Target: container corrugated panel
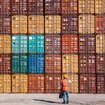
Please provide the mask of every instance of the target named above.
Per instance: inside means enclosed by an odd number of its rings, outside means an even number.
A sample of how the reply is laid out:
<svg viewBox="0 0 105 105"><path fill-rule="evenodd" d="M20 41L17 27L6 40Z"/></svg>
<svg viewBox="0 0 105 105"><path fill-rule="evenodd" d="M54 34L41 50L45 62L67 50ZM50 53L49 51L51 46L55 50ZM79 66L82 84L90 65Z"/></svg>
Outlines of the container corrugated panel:
<svg viewBox="0 0 105 105"><path fill-rule="evenodd" d="M13 35L12 38L12 53L27 53L27 36L25 35L21 35L17 34L19 35Z"/></svg>
<svg viewBox="0 0 105 105"><path fill-rule="evenodd" d="M79 13L94 13L95 0L78 0L79 2L78 7L79 5Z"/></svg>
<svg viewBox="0 0 105 105"><path fill-rule="evenodd" d="M95 24L96 26L95 27L96 33L105 33L105 15L96 15L95 18Z"/></svg>
<svg viewBox="0 0 105 105"><path fill-rule="evenodd" d="M105 35L103 34L98 34L100 35L96 35L96 53L105 53Z"/></svg>
<svg viewBox="0 0 105 105"><path fill-rule="evenodd" d="M11 0L0 0L0 15L10 15L11 13Z"/></svg>
<svg viewBox="0 0 105 105"><path fill-rule="evenodd" d="M61 12L61 0L45 0L45 14L60 14Z"/></svg>
<svg viewBox="0 0 105 105"><path fill-rule="evenodd" d="M62 35L62 53L78 53L78 36L76 35Z"/></svg>
<svg viewBox="0 0 105 105"><path fill-rule="evenodd" d="M0 54L10 54L11 52L11 36L9 35L3 34L5 35L1 34L0 35Z"/></svg>
<svg viewBox="0 0 105 105"><path fill-rule="evenodd" d="M94 74L80 74L80 93L96 93L96 75Z"/></svg>
<svg viewBox="0 0 105 105"><path fill-rule="evenodd" d="M7 54L9 55L0 55L0 73L11 73L11 55Z"/></svg>
<svg viewBox="0 0 105 105"><path fill-rule="evenodd" d="M11 93L11 75L7 74L0 74L0 93Z"/></svg>
<svg viewBox="0 0 105 105"><path fill-rule="evenodd" d="M12 15L17 14L15 15L19 14L22 15L23 14L27 14L27 9L28 5L27 2L28 4L27 0L11 0L12 2Z"/></svg>
<svg viewBox="0 0 105 105"><path fill-rule="evenodd" d="M64 14L77 13L77 0L62 0L62 13Z"/></svg>
<svg viewBox="0 0 105 105"><path fill-rule="evenodd" d="M57 55L59 54L55 55L45 55L45 72L48 73L61 73L61 55Z"/></svg>
<svg viewBox="0 0 105 105"><path fill-rule="evenodd" d="M11 17L8 15L0 15L0 33L3 34L10 34L11 32Z"/></svg>
<svg viewBox="0 0 105 105"><path fill-rule="evenodd" d="M96 57L96 69L97 73L105 73L105 54L97 54Z"/></svg>
<svg viewBox="0 0 105 105"><path fill-rule="evenodd" d="M78 25L79 29L79 33L84 33L82 34L89 33L87 34L94 33L95 29L94 31L94 15L89 15L85 14L83 15L79 15L79 24Z"/></svg>
<svg viewBox="0 0 105 105"><path fill-rule="evenodd" d="M24 74L13 74L12 77L12 93L27 93L28 91L28 75Z"/></svg>
<svg viewBox="0 0 105 105"><path fill-rule="evenodd" d="M44 75L42 74L31 74L27 75L29 76L29 87L28 85L29 89L29 92L32 93L44 93Z"/></svg>
<svg viewBox="0 0 105 105"><path fill-rule="evenodd" d="M23 15L16 15L12 16L12 33L15 34L21 34L19 33L26 34L27 32L27 16Z"/></svg>
<svg viewBox="0 0 105 105"><path fill-rule="evenodd" d="M77 25L78 27L77 22L78 24L78 19L76 14L72 14L74 15L62 15L62 33L65 34L76 34L78 30L77 29Z"/></svg>
<svg viewBox="0 0 105 105"><path fill-rule="evenodd" d="M44 53L44 36L42 35L30 35L29 38L29 53Z"/></svg>
<svg viewBox="0 0 105 105"><path fill-rule="evenodd" d="M83 73L95 73L95 54L80 54L79 59L79 67L80 71L78 72Z"/></svg>
<svg viewBox="0 0 105 105"><path fill-rule="evenodd" d="M65 73L78 73L78 55L76 54L63 54L62 57L62 72Z"/></svg>
<svg viewBox="0 0 105 105"><path fill-rule="evenodd" d="M103 0L95 0L95 12L96 14L100 14L105 13L105 1Z"/></svg>
<svg viewBox="0 0 105 105"><path fill-rule="evenodd" d="M76 74L66 74L68 78L69 82L69 88L68 89L70 93L78 93L78 75Z"/></svg>
<svg viewBox="0 0 105 105"><path fill-rule="evenodd" d="M58 34L56 33L61 33L61 16L59 15L46 15L45 18L45 33L53 33Z"/></svg>
<svg viewBox="0 0 105 105"><path fill-rule="evenodd" d="M29 57L29 73L44 73L44 54L30 54Z"/></svg>
<svg viewBox="0 0 105 105"><path fill-rule="evenodd" d="M54 54L52 53L56 54L61 53L61 36L56 34L57 35L45 35L45 53L50 54Z"/></svg>
<svg viewBox="0 0 105 105"><path fill-rule="evenodd" d="M79 35L79 53L95 53L95 35Z"/></svg>
<svg viewBox="0 0 105 105"><path fill-rule="evenodd" d="M38 33L43 34L44 32L44 16L42 15L29 15L28 18L28 33L32 34L36 33L40 34Z"/></svg>
<svg viewBox="0 0 105 105"><path fill-rule="evenodd" d="M43 5L43 0L28 0L28 14L30 15L34 14L32 15L42 15L43 13L43 7L44 3Z"/></svg>
<svg viewBox="0 0 105 105"><path fill-rule="evenodd" d="M45 77L45 93L59 93L60 91L60 85L61 75L59 74L46 74Z"/></svg>
<svg viewBox="0 0 105 105"><path fill-rule="evenodd" d="M17 54L19 55L12 55L12 73L27 73L27 62L28 58L27 55L21 55Z"/></svg>
<svg viewBox="0 0 105 105"><path fill-rule="evenodd" d="M104 74L101 74L97 75L97 93L105 94L105 75Z"/></svg>

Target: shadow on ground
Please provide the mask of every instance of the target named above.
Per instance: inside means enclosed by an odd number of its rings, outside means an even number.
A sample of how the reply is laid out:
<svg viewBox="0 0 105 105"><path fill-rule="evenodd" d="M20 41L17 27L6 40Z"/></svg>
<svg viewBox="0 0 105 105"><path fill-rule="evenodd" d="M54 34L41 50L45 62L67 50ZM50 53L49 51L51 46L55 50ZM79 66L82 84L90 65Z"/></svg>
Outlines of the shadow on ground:
<svg viewBox="0 0 105 105"><path fill-rule="evenodd" d="M63 102L58 102L46 100L36 99L32 99L35 101L39 101L48 103L52 103L61 104Z"/></svg>

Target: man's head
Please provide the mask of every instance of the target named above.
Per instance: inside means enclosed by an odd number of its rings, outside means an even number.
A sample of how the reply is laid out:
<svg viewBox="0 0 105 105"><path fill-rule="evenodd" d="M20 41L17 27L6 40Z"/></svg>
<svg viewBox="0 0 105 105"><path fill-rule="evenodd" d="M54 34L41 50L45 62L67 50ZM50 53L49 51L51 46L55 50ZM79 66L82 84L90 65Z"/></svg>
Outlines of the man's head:
<svg viewBox="0 0 105 105"><path fill-rule="evenodd" d="M63 76L63 79L67 79L67 75L65 73Z"/></svg>

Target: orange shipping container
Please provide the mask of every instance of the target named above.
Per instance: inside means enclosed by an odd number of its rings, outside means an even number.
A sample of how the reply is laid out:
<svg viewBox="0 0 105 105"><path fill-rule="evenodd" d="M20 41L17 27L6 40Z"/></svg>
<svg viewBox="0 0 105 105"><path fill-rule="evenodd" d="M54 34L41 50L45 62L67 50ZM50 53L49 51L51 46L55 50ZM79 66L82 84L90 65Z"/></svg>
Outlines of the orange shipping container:
<svg viewBox="0 0 105 105"><path fill-rule="evenodd" d="M11 53L11 36L9 35L1 35L0 33L0 52L1 54L6 53L4 54Z"/></svg>
<svg viewBox="0 0 105 105"><path fill-rule="evenodd" d="M11 75L7 74L0 74L0 93L11 93Z"/></svg>
<svg viewBox="0 0 105 105"><path fill-rule="evenodd" d="M62 72L65 73L78 73L78 55L76 54L63 54L62 57Z"/></svg>
<svg viewBox="0 0 105 105"><path fill-rule="evenodd" d="M45 18L45 33L56 33L56 34L61 32L61 17L58 15L53 15L55 16L51 15L46 15Z"/></svg>
<svg viewBox="0 0 105 105"><path fill-rule="evenodd" d="M29 92L32 93L44 93L44 75L42 74L29 74Z"/></svg>
<svg viewBox="0 0 105 105"><path fill-rule="evenodd" d="M38 33L43 34L44 32L44 16L42 15L32 15L28 16L28 33L33 34L34 33Z"/></svg>
<svg viewBox="0 0 105 105"><path fill-rule="evenodd" d="M13 74L12 77L12 92L15 93L27 93L28 91L28 76L25 74Z"/></svg>
<svg viewBox="0 0 105 105"><path fill-rule="evenodd" d="M16 15L12 16L12 33L15 34L20 34L18 33L26 34L27 32L27 16L23 15Z"/></svg>

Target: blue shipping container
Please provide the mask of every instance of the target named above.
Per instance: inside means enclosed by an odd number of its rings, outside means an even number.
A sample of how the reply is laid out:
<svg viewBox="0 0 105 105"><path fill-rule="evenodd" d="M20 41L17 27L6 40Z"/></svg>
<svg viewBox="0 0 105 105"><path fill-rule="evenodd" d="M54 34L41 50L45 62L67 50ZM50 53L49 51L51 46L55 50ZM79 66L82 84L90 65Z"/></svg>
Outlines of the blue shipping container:
<svg viewBox="0 0 105 105"><path fill-rule="evenodd" d="M25 35L13 35L12 38L12 53L27 53L27 36Z"/></svg>
<svg viewBox="0 0 105 105"><path fill-rule="evenodd" d="M44 73L44 54L30 54L29 57L29 73Z"/></svg>
<svg viewBox="0 0 105 105"><path fill-rule="evenodd" d="M29 38L29 53L44 53L44 36L42 35L30 35Z"/></svg>

